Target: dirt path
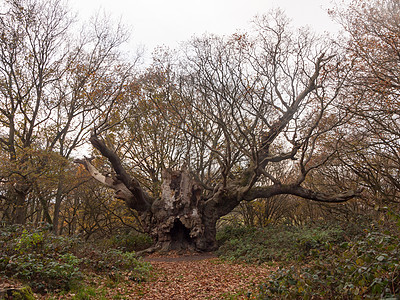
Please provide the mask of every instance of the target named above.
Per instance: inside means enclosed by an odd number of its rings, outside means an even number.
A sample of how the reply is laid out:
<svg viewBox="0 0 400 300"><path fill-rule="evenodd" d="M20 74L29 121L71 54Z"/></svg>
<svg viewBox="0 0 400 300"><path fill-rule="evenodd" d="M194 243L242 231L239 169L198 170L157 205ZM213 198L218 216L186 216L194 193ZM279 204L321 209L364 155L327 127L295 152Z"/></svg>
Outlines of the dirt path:
<svg viewBox="0 0 400 300"><path fill-rule="evenodd" d="M129 299L141 299L145 300L156 299L180 299L184 300L189 299L223 299L235 295L239 299L245 299L248 291L257 291L257 286L263 281L273 268L265 266L252 266L248 265L234 264L223 262L213 256L153 257L145 259L151 262L155 276L153 280L128 287Z"/></svg>

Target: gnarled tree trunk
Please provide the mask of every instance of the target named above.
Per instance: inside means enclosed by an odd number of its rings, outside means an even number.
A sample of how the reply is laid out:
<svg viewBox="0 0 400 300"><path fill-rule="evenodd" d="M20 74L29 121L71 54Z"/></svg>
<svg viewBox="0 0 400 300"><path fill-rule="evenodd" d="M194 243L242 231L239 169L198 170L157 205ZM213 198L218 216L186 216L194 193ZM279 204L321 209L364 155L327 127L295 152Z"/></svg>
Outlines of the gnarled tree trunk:
<svg viewBox="0 0 400 300"><path fill-rule="evenodd" d="M204 214L204 205L201 188L193 181L186 169L179 171L174 171L167 169L162 172L161 198L154 201L151 208L151 212L152 218L148 229L156 242L156 247L166 251L186 249L191 250L212 250L215 246L215 236L210 239L205 233L209 230L205 221L203 220L208 218Z"/></svg>

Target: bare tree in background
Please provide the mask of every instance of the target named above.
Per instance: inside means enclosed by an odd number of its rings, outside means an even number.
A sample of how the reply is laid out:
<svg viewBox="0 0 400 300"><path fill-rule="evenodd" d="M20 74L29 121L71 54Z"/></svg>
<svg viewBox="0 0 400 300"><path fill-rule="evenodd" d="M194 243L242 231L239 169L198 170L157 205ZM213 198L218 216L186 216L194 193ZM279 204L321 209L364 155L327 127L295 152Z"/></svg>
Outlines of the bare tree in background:
<svg viewBox="0 0 400 300"><path fill-rule="evenodd" d="M352 72L346 83L347 97L343 107L354 116L348 126L347 138L342 140L336 164L341 166L342 174L352 174L343 181L357 181L366 188L363 193L364 203L372 210L389 206L397 210L400 199L399 190L400 186L399 175L400 159L399 155L400 147L400 104L399 100L400 82L400 61L399 57L400 47L400 6L398 1L392 0L376 0L372 1L358 1L345 8L340 8L333 12L335 17L342 25L348 36L342 45L348 52L348 56L352 61L353 67Z"/></svg>
<svg viewBox="0 0 400 300"><path fill-rule="evenodd" d="M25 223L28 211L36 211L39 216L42 210L32 208L28 202L28 195L37 194L32 199L39 199L37 207L41 205L45 222L53 223L54 232L58 231L60 205L65 196L77 185L69 159L77 148L81 146L94 124L100 124L110 113L111 109L121 93L125 82L131 76L131 65L121 62L118 48L127 38L127 32L121 27L115 28L99 18L95 20L77 35L77 29L74 17L62 1L32 1L19 0L15 1L2 1L0 20L0 148L3 160L0 164L1 199L4 204L1 208L3 219L13 223ZM49 207L54 201L54 210L50 211Z"/></svg>

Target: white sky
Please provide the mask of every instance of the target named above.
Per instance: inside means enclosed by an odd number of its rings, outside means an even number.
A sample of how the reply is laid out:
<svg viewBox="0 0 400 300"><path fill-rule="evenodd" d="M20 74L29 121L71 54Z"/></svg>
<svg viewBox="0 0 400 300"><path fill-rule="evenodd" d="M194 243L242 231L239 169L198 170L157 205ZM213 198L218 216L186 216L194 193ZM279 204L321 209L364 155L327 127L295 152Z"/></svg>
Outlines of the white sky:
<svg viewBox="0 0 400 300"><path fill-rule="evenodd" d="M233 33L238 29L246 29L254 16L258 14L262 14L273 8L279 7L286 11L287 15L292 19L295 26L308 25L318 31L336 31L338 27L330 19L326 11L327 8L332 7L332 0L70 0L71 8L77 11L80 19L87 19L98 11L110 14L113 19L120 20L132 31L130 46L133 52L139 45L144 46L149 54L157 45L164 45L174 48L181 42L189 39L194 35L201 35L206 32L222 35L228 35Z"/></svg>

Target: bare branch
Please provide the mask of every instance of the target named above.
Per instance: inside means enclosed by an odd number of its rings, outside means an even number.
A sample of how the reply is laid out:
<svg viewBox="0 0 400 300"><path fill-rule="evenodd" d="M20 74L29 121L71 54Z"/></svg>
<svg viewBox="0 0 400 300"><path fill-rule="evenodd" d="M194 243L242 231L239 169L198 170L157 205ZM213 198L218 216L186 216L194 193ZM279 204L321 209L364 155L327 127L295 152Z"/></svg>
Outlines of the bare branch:
<svg viewBox="0 0 400 300"><path fill-rule="evenodd" d="M274 186L262 187L256 187L251 190L244 196L244 200L249 201L259 198L266 198L282 194L287 194L297 196L305 199L312 200L317 202L332 203L340 203L345 202L360 195L361 191L350 190L346 192L331 195L310 190L311 189L304 188L298 185L272 185Z"/></svg>
<svg viewBox="0 0 400 300"><path fill-rule="evenodd" d="M116 197L124 200L130 208L140 211L146 211L150 209L151 204L154 200L142 189L136 178L130 176L123 167L121 162L116 153L107 147L103 141L102 141L93 133L90 139L90 141L95 148L100 151L102 155L108 159L117 175L115 178L109 177L102 174L90 163L88 159L80 160L76 160L75 162L83 164L93 178L105 185L116 190Z"/></svg>

